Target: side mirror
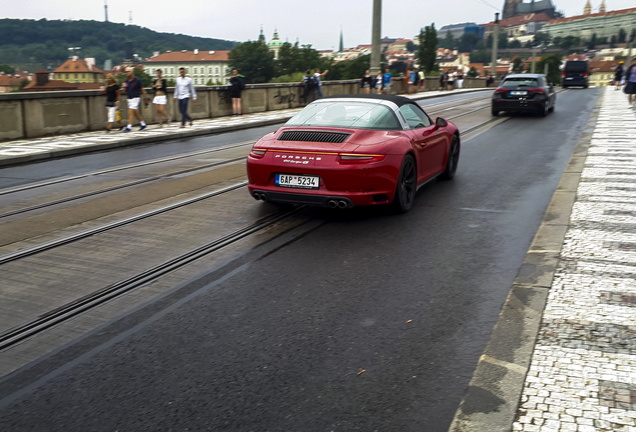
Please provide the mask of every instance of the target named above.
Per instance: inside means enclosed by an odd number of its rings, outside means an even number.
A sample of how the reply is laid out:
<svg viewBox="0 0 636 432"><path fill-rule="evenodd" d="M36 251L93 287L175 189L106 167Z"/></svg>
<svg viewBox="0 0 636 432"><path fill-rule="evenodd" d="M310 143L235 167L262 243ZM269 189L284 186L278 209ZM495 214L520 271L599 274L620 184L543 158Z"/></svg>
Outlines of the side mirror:
<svg viewBox="0 0 636 432"><path fill-rule="evenodd" d="M444 118L440 117L437 117L435 121L435 125L438 127L445 127L449 124L448 123Z"/></svg>

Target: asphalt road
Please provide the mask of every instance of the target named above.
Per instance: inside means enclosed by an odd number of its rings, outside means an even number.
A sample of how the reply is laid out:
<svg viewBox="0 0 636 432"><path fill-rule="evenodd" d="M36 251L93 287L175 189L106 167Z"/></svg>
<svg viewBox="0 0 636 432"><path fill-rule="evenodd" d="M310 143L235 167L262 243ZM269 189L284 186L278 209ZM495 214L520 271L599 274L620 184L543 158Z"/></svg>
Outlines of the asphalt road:
<svg viewBox="0 0 636 432"><path fill-rule="evenodd" d="M509 290L596 99L598 89L569 90L560 94L555 113L543 118L519 115L464 143L457 178L451 182L433 182L419 191L414 209L406 215L395 216L377 208L346 213L315 210L315 227L219 280L211 276L191 282L189 296L143 309L88 336L79 343L0 381L0 430L13 431L400 431L446 431Z"/></svg>

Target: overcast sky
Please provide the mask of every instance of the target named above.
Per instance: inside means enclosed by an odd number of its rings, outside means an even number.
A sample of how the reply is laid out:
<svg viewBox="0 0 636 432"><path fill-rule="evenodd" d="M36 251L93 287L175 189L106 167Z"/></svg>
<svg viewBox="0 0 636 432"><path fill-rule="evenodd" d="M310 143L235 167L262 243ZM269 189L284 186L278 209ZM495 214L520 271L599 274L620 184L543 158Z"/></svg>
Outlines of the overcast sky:
<svg viewBox="0 0 636 432"><path fill-rule="evenodd" d="M316 49L338 49L341 29L345 48L371 43L372 0L188 0L183 2L159 0L107 0L109 22L128 23L131 15L133 24L157 31L237 41L257 40L261 26L268 42L276 29L282 41L311 45ZM383 0L382 5L382 35L394 38L412 38L419 33L421 28L434 23L437 30L445 25L468 22L485 23L494 20L494 14L501 11L504 0L418 0L413 2L406 0ZM104 0L82 0L78 1L58 0L1 0L0 18L42 19L104 20ZM581 15L587 0L552 0L558 10L568 16ZM604 0L608 11L634 7L634 0ZM597 12L602 0L591 0L593 12ZM203 46L182 48L207 50Z"/></svg>

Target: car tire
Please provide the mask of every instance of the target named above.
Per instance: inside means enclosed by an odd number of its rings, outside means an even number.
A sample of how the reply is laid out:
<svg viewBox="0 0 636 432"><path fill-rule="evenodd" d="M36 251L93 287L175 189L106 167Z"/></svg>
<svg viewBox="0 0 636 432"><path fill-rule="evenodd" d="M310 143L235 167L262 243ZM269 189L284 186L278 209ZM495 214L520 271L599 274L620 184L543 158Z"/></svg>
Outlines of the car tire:
<svg viewBox="0 0 636 432"><path fill-rule="evenodd" d="M440 175L440 179L445 180L452 180L455 176L458 164L460 152L460 142L458 137L455 134L452 139L450 144L446 167L444 172Z"/></svg>
<svg viewBox="0 0 636 432"><path fill-rule="evenodd" d="M392 206L397 213L406 213L412 208L417 190L417 170L415 161L412 155L406 155L402 162Z"/></svg>
<svg viewBox="0 0 636 432"><path fill-rule="evenodd" d="M543 105L543 109L541 113L540 113L542 117L546 117L548 115L549 111L549 103L547 102Z"/></svg>
<svg viewBox="0 0 636 432"><path fill-rule="evenodd" d="M491 110L491 113L494 118L495 117L499 115L499 110L494 109L493 107Z"/></svg>

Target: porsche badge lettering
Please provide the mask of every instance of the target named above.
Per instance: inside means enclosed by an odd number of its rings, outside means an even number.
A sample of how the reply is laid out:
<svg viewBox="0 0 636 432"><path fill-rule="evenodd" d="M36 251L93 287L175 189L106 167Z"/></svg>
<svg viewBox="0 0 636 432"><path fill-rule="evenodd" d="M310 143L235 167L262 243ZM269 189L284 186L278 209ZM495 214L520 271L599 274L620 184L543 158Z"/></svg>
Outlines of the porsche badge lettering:
<svg viewBox="0 0 636 432"><path fill-rule="evenodd" d="M320 161L323 159L320 157L312 156L290 155L280 155L276 154L275 158L283 159L283 163L298 164L302 164L306 165L313 161Z"/></svg>

